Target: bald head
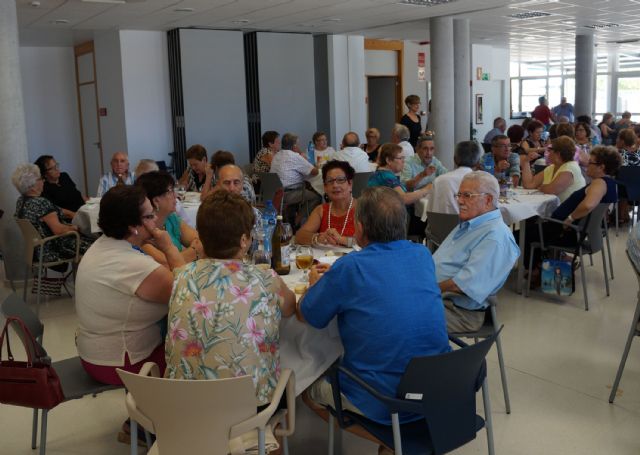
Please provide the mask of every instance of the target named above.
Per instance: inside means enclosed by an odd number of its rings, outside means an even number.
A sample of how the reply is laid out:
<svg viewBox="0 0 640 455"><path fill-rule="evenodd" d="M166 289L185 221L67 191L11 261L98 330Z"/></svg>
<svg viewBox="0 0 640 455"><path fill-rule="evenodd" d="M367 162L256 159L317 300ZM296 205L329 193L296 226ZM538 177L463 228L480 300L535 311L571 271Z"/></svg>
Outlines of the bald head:
<svg viewBox="0 0 640 455"><path fill-rule="evenodd" d="M129 169L129 161L128 156L126 152L118 151L113 154L111 160L111 164L112 172L117 175L122 175L128 173Z"/></svg>
<svg viewBox="0 0 640 455"><path fill-rule="evenodd" d="M236 165L232 164L228 164L218 169L218 179L216 183L216 189L224 189L232 193L241 194L243 186L243 179L244 177L242 169Z"/></svg>
<svg viewBox="0 0 640 455"><path fill-rule="evenodd" d="M343 137L342 143L343 147L358 147L360 143L359 137L358 137L357 133L353 132L347 132Z"/></svg>

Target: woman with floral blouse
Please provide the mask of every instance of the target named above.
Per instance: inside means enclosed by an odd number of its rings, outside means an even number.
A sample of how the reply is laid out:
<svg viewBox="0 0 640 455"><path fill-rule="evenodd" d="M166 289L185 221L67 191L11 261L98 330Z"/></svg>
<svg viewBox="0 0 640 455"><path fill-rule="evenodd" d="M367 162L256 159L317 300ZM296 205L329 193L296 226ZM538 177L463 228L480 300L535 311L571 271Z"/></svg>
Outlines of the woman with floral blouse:
<svg viewBox="0 0 640 455"><path fill-rule="evenodd" d="M249 204L240 196L224 191L218 191L209 196L200 207L197 218L197 227L206 257L176 270L168 317L168 332L165 345L167 366L165 377L180 379L215 379L251 375L256 388L257 406L263 406L270 402L278 380L280 370L279 347L279 325L281 318L292 315L295 308L295 295L272 270L262 270L250 264L243 264L242 260L251 244L251 232L254 222L254 214Z"/></svg>

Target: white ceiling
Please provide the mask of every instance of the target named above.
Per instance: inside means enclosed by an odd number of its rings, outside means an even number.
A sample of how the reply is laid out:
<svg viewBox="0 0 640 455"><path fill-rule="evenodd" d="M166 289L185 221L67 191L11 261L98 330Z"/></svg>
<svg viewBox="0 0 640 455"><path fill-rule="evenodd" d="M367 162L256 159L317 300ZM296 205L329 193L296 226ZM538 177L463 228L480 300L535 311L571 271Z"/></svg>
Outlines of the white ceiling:
<svg viewBox="0 0 640 455"><path fill-rule="evenodd" d="M83 40L93 32L114 29L167 30L178 27L205 27L209 28L320 33L353 33L378 38L409 39L419 41L428 41L428 18L445 15L470 18L472 42L510 47L513 59L555 57L573 54L576 33L595 33L599 49L615 48L633 51L640 48L640 43L616 44L612 42L640 39L640 0L571 0L567 1L539 0L455 0L447 4L425 7L398 4L398 0L128 0L126 4L102 3L74 0L16 0L22 41L31 40L29 44L52 45L61 37L69 37L76 42ZM508 15L532 11L550 13L550 16L516 20ZM613 23L619 26L590 29L587 25L604 25ZM184 13L176 9L193 9Z"/></svg>

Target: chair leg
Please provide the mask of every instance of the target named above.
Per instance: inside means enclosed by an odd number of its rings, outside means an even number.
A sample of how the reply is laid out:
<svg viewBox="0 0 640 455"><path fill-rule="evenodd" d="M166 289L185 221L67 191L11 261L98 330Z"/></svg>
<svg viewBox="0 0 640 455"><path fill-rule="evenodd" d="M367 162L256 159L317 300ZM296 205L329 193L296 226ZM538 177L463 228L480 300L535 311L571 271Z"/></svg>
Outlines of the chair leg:
<svg viewBox="0 0 640 455"><path fill-rule="evenodd" d="M25 271L25 275L23 293L23 300L26 305L27 301L27 293L28 283L29 277L31 273L31 267L27 266Z"/></svg>
<svg viewBox="0 0 640 455"><path fill-rule="evenodd" d="M335 427L334 429L335 423L334 418L332 414L329 414L328 423L328 455L333 455L334 453L334 439Z"/></svg>
<svg viewBox="0 0 640 455"><path fill-rule="evenodd" d="M40 262L38 269L38 280L37 291L36 310L36 314L39 318L40 304L41 296L42 274L43 268L41 263Z"/></svg>
<svg viewBox="0 0 640 455"><path fill-rule="evenodd" d="M148 451L151 447L153 443L152 444L152 440L150 432L145 429L144 431L146 444L147 444L147 449Z"/></svg>
<svg viewBox="0 0 640 455"><path fill-rule="evenodd" d="M531 279L533 268L533 259L536 248L537 247L533 246L531 248L529 262L529 272L527 282L527 288L525 293L525 297L529 297L529 293L531 288Z"/></svg>
<svg viewBox="0 0 640 455"><path fill-rule="evenodd" d="M34 407L33 412L32 437L31 448L36 450L37 445L38 423L38 415L39 411L36 407L35 409Z"/></svg>
<svg viewBox="0 0 640 455"><path fill-rule="evenodd" d="M503 353L501 343L501 335L498 335L496 339L496 347L498 356L500 371L502 385L505 403L505 409L507 414L511 413L509 396L505 364L504 365ZM494 326L494 332L500 329Z"/></svg>
<svg viewBox="0 0 640 455"><path fill-rule="evenodd" d="M628 335L627 339L623 353L616 375L609 398L609 403L613 403L615 398L621 377L625 367L627 358L629 353L632 342L636 332L636 326L638 322L637 320L633 322L629 335Z"/></svg>
<svg viewBox="0 0 640 455"><path fill-rule="evenodd" d="M259 428L258 433L258 451L259 455L266 455L265 433L265 428Z"/></svg>
<svg viewBox="0 0 640 455"><path fill-rule="evenodd" d="M609 263L609 267L610 277L612 281L614 279L613 266L611 250L608 232L606 232L605 239L605 244L606 244Z"/></svg>
<svg viewBox="0 0 640 455"><path fill-rule="evenodd" d="M288 438L287 436L283 436L282 439L282 443L283 455L289 455ZM286 430L287 428L287 416L283 415L281 420L281 424L282 428Z"/></svg>
<svg viewBox="0 0 640 455"><path fill-rule="evenodd" d="M579 255L581 267L580 266L583 291L583 292L585 307L585 311L589 311L588 298L586 283L585 268L583 259L582 250L579 250Z"/></svg>
<svg viewBox="0 0 640 455"><path fill-rule="evenodd" d="M618 210L618 202L616 202L615 205L615 215L616 233L616 237L620 236L619 235L619 220L618 215L619 217Z"/></svg>
<svg viewBox="0 0 640 455"><path fill-rule="evenodd" d="M488 451L489 455L494 455L495 453L494 443L493 436L493 425L492 421L490 400L487 377L485 377L482 386L482 392L484 409L485 419L485 425L487 436Z"/></svg>
<svg viewBox="0 0 640 455"><path fill-rule="evenodd" d="M130 418L130 455L137 455L138 451L138 425L136 421Z"/></svg>
<svg viewBox="0 0 640 455"><path fill-rule="evenodd" d="M39 450L40 455L45 455L46 453L47 428L47 424L48 410L44 409L42 411L41 425L40 446L40 452Z"/></svg>
<svg viewBox="0 0 640 455"><path fill-rule="evenodd" d="M400 429L399 417L397 413L391 414L394 445L394 455L402 455L402 447Z"/></svg>
<svg viewBox="0 0 640 455"><path fill-rule="evenodd" d="M603 268L605 283L606 293L607 297L610 296L610 292L608 276L606 258L604 248L601 252L602 260L603 264Z"/></svg>

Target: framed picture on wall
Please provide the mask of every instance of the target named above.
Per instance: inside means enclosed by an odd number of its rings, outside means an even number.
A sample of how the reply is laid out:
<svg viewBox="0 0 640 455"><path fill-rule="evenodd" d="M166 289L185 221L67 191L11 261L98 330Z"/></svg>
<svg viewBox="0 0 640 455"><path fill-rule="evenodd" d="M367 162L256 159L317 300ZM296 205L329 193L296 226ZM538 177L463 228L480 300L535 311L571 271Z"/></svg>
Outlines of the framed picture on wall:
<svg viewBox="0 0 640 455"><path fill-rule="evenodd" d="M478 124L483 124L483 94L476 94L475 97L475 123Z"/></svg>

